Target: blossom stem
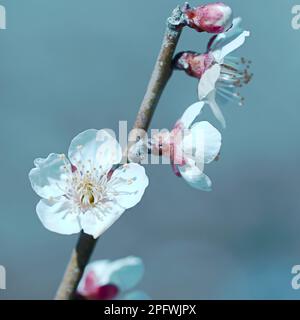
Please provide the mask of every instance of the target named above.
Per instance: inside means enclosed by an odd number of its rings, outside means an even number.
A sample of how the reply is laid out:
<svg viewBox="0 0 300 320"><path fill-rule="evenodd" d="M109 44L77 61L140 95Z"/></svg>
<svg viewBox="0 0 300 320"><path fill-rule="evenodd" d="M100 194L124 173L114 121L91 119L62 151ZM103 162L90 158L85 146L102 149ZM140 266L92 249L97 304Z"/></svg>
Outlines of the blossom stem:
<svg viewBox="0 0 300 320"><path fill-rule="evenodd" d="M73 251L63 279L59 287L54 300L71 300L75 298L76 289L82 276L84 269L88 262L96 244L96 240L92 237L82 232L75 248Z"/></svg>
<svg viewBox="0 0 300 320"><path fill-rule="evenodd" d="M172 61L181 33L182 28L184 24L183 14L179 6L173 12L171 17L168 19L167 26L161 49L159 54L143 100L139 110L137 116L134 126L135 129L142 129L147 131L160 98L165 87L172 73ZM55 298L57 300L74 300L77 287L95 246L97 239L93 239L91 236L81 233L76 247L73 251L70 261L68 265L63 279L60 285Z"/></svg>

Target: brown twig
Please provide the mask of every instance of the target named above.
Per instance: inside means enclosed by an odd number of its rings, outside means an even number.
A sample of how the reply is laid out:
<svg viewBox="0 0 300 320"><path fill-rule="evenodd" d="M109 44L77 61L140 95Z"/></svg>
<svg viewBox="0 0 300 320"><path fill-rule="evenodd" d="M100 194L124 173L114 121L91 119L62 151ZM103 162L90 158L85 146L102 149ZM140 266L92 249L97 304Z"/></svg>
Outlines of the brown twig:
<svg viewBox="0 0 300 320"><path fill-rule="evenodd" d="M161 49L156 62L148 87L137 116L134 127L136 129L142 129L147 131L162 93L172 73L172 61L174 54L181 32L183 24L183 15L181 10L178 6L173 12L171 17L168 19L167 26ZM73 299L79 282L82 276L84 269L87 264L95 246L97 240L93 239L91 236L81 233L76 247L73 252L65 273L64 277L60 285L55 298L57 300L69 300Z"/></svg>
<svg viewBox="0 0 300 320"><path fill-rule="evenodd" d="M182 12L178 6L173 12L172 16L168 20L167 27L161 49L156 62L147 90L139 110L135 123L134 128L141 129L147 131L162 93L172 73L172 61L181 33L183 23Z"/></svg>
<svg viewBox="0 0 300 320"><path fill-rule="evenodd" d="M84 269L88 262L91 255L96 244L96 240L92 237L82 232L80 235L78 242L75 249L73 251L63 279L60 285L55 298L57 300L71 300L75 298L75 292L83 273Z"/></svg>

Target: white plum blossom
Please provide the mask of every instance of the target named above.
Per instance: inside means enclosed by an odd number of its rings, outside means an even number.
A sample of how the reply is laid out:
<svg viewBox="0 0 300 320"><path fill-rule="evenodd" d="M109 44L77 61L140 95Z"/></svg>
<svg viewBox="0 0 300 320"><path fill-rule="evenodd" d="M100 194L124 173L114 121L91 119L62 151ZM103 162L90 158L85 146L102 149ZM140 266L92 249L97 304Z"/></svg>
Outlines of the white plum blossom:
<svg viewBox="0 0 300 320"><path fill-rule="evenodd" d="M192 105L186 110L181 118L177 122L173 130L168 133L159 133L152 138L151 142L153 154L160 155L166 157L170 157L173 170L177 176L184 178L190 186L197 189L210 192L212 184L210 179L204 172L204 166L216 160L220 152L222 138L220 132L207 121L203 121L194 123L195 119L199 116L205 104L204 102L197 102Z"/></svg>
<svg viewBox="0 0 300 320"><path fill-rule="evenodd" d="M141 280L144 274L144 265L141 259L137 257L130 256L125 258L113 261L105 260L101 260L90 263L86 268L77 289L77 293L79 297L88 300L111 300L115 299L126 300L149 300L149 296L142 291L136 290L132 290Z"/></svg>
<svg viewBox="0 0 300 320"><path fill-rule="evenodd" d="M241 46L242 46L245 41L246 37L250 36L250 31L244 31L240 26L241 18L237 18L233 20L233 26L226 32L214 36L208 46L208 52L206 55L206 60L209 60L209 66L201 76L198 87L198 92L199 100L207 102L210 106L214 114L224 128L226 125L224 117L217 102L217 98L225 102L233 100L237 101L239 105L243 104L244 99L237 91L237 89L248 83L253 75L248 73L249 61L243 58L232 57L230 54Z"/></svg>
<svg viewBox="0 0 300 320"><path fill-rule="evenodd" d="M143 167L138 164L132 163L121 165L122 153L121 147L114 137L107 130L99 130L91 129L81 133L72 140L68 153L68 158L63 154L51 154L45 159L38 159L34 160L35 167L30 171L29 176L32 187L37 194L42 198L39 202L36 209L39 218L44 226L51 231L62 234L75 234L82 230L96 239L111 226L122 214L126 210L136 205L141 199L148 184L148 178Z"/></svg>

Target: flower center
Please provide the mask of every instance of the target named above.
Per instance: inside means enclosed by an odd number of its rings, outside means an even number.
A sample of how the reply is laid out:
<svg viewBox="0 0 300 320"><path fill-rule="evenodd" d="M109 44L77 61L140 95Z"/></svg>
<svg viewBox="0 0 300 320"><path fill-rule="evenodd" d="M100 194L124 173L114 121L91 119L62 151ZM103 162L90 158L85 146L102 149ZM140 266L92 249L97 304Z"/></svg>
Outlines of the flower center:
<svg viewBox="0 0 300 320"><path fill-rule="evenodd" d="M95 202L95 198L93 194L93 185L89 182L87 182L83 187L81 198L80 197L81 204L86 205L93 205Z"/></svg>
<svg viewBox="0 0 300 320"><path fill-rule="evenodd" d="M105 190L104 185L100 182L102 182L100 178L100 180L90 174L87 174L87 175L75 178L75 188L79 205L83 211L85 211L92 207L95 207L100 201L104 199Z"/></svg>
<svg viewBox="0 0 300 320"><path fill-rule="evenodd" d="M237 101L238 105L243 105L245 100L240 94L237 90L242 87L246 85L251 81L253 74L249 72L251 61L249 61L244 58L238 58L231 56L227 56L224 62L221 66L221 74L219 80L217 84L218 89L218 94L228 101L232 100Z"/></svg>

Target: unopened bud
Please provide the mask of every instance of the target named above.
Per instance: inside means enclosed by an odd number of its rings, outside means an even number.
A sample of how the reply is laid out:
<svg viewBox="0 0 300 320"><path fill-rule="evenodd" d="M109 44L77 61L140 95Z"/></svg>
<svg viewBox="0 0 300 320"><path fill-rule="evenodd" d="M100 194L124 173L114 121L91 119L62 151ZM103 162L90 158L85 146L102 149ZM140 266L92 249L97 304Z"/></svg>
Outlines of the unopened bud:
<svg viewBox="0 0 300 320"><path fill-rule="evenodd" d="M212 3L193 8L187 5L183 8L186 19L186 24L190 27L200 32L205 32L217 34L222 33L228 30L232 25L232 9L228 6L221 2Z"/></svg>

